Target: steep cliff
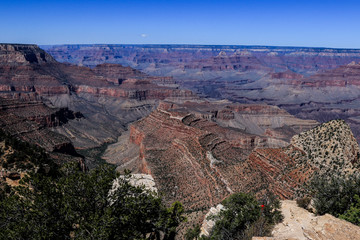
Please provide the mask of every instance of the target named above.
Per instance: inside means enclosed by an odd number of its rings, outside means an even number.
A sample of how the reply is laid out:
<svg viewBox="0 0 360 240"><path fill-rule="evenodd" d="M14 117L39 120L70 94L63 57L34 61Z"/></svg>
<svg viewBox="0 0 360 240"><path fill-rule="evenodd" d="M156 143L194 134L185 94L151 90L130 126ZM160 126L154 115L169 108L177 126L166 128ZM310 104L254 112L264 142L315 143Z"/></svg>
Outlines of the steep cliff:
<svg viewBox="0 0 360 240"><path fill-rule="evenodd" d="M59 152L77 156L77 154L70 140L64 136L56 133L50 130L53 127L61 126L72 119L77 119L83 117L80 113L75 113L67 109L52 109L48 107L40 101L31 101L33 102L5 99L0 98L0 123L1 129L9 134L27 142L38 145L50 152Z"/></svg>

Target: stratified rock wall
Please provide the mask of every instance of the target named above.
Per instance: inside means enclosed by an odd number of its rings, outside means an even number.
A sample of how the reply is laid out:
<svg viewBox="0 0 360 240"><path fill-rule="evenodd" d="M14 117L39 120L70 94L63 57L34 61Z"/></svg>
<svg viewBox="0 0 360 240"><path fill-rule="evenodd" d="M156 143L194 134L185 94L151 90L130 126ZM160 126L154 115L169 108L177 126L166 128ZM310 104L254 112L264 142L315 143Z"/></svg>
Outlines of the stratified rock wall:
<svg viewBox="0 0 360 240"><path fill-rule="evenodd" d="M65 123L71 119L80 118L83 116L79 113L75 113L66 109L52 109L46 106L41 102L31 102L15 100L3 99L0 98L0 128L9 134L31 143L42 147L49 151L61 152L70 154L77 155L75 150L69 139L64 136L51 131L49 128L59 126Z"/></svg>
<svg viewBox="0 0 360 240"><path fill-rule="evenodd" d="M289 198L293 196L296 188L302 183L314 172L310 165L296 163L299 156L305 158L304 154L299 150L293 150L292 146L287 149L262 149L277 140L275 136L269 137L266 130L273 129L278 129L289 124L293 132L299 131L299 122L306 129L316 125L316 122L300 120L295 118L291 118L289 114L275 107L267 106L257 106L233 104L226 102L187 101L182 104L178 104L171 102L161 102L156 110L146 117L130 125L127 147L123 148L126 135L118 139L121 143L108 148L104 158L118 165L120 170L129 168L136 172L151 174L154 178L160 191L164 192L168 201L180 200L187 208L197 210L206 209L218 203L231 193L242 191L263 194L267 190L277 193L283 198ZM245 121L241 126L223 126L225 121L229 121L242 114L251 115L254 120L258 113L260 120L252 124L263 130L261 135L250 134L245 130L249 127ZM283 143L289 142L290 138L282 136ZM264 124L262 119L267 119L274 124ZM117 158L111 158L111 153L117 153ZM276 121L277 118L288 120ZM133 156L137 150L137 157ZM219 117L221 124L217 122ZM298 175L305 172L303 176ZM290 120L294 121L292 125Z"/></svg>
<svg viewBox="0 0 360 240"><path fill-rule="evenodd" d="M35 45L26 45L0 44L0 95L4 95L9 96L9 93L19 93L25 94L29 92L33 92L43 96L48 96L62 94L70 94L73 92L77 94L86 93L92 94L98 96L104 96L142 100L151 99L180 98L192 98L197 97L191 91L179 89L171 77L159 77L151 76L134 69L115 64L103 64L92 69L85 67L58 63L47 53ZM18 96L13 94L14 97Z"/></svg>

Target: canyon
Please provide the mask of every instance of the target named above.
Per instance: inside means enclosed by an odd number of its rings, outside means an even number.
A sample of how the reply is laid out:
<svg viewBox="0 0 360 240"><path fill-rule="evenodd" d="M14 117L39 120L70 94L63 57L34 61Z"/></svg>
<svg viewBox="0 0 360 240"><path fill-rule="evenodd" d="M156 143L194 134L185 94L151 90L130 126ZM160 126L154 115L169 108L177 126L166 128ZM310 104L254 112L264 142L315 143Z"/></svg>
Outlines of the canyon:
<svg viewBox="0 0 360 240"><path fill-rule="evenodd" d="M43 101L48 107L61 108L68 108L81 113L84 117L75 121L71 121L67 124L55 127L55 131L69 137L73 142L76 148L84 148L95 147L107 142L115 141L117 137L126 127L127 123L134 121L150 113L159 101L167 98L178 99L196 98L195 94L188 90L179 89L171 78L150 76L133 69L119 65L112 65L106 64L97 66L95 69L59 63L43 50L34 45L19 45L0 44L0 57L2 61L0 67L0 96L6 98L27 101ZM98 129L95 131L87 131L90 129Z"/></svg>
<svg viewBox="0 0 360 240"><path fill-rule="evenodd" d="M207 211L235 192L251 192L260 197L272 192L282 199L292 199L304 191L304 184L316 174L347 174L358 170L360 153L358 143L360 136L359 102L360 50L277 47L165 45L74 45L42 46L47 52L35 45L11 44L0 44L0 123L3 130L20 139L39 145L58 158L79 159L85 168L92 168L103 162L114 164L121 173L127 168L162 193L167 203L178 201L183 202L188 219L180 230L202 222Z"/></svg>
<svg viewBox="0 0 360 240"><path fill-rule="evenodd" d="M348 125L343 121L332 121L314 128L318 123L314 121L297 119L279 108L266 105L233 104L220 101L213 102L176 104L168 102L161 102L157 109L148 116L130 125L130 131L119 138L119 142L108 148L104 155L104 159L118 166L118 170L130 169L133 173L149 174L153 177L157 188L170 202L180 200L190 212L187 225L201 222L208 208L214 207L233 192L253 192L259 197L272 193L283 199L292 199L305 190L302 186L316 174L345 174L355 171L359 165L359 147ZM248 119L249 121L239 121L236 125L236 119ZM260 131L255 135L249 131ZM292 126L288 123L297 123Z"/></svg>
<svg viewBox="0 0 360 240"><path fill-rule="evenodd" d="M132 67L152 75L172 77L174 81L182 87L192 90L202 97L222 99L243 103L265 103L277 106L302 119L312 119L322 122L340 118L345 120L351 127L358 141L360 141L359 98L359 82L358 76L360 56L360 49L342 49L291 47L246 46L218 45L105 45L63 45L43 46L57 61L92 67L104 63L116 63Z"/></svg>

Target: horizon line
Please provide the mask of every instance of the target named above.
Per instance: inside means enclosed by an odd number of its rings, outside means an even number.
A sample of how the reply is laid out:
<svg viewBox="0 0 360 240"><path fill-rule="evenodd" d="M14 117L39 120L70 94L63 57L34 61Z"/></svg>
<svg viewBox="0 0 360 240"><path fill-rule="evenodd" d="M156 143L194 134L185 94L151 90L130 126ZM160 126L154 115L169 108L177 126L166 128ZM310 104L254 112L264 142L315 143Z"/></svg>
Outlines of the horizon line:
<svg viewBox="0 0 360 240"><path fill-rule="evenodd" d="M170 46L176 46L178 47L183 46L196 48L197 47L229 47L234 49L239 48L256 48L260 49L265 48L287 48L320 49L324 50L328 49L337 50L360 50L360 48L356 48L334 47L323 47L301 46L297 46L291 45L287 46L281 45L261 45L231 44L208 44L178 43L69 43L61 44L63 43L53 44L47 44L25 43L4 43L0 42L0 45L35 45L40 47L61 46L75 46L73 45L82 46L139 46L155 47Z"/></svg>

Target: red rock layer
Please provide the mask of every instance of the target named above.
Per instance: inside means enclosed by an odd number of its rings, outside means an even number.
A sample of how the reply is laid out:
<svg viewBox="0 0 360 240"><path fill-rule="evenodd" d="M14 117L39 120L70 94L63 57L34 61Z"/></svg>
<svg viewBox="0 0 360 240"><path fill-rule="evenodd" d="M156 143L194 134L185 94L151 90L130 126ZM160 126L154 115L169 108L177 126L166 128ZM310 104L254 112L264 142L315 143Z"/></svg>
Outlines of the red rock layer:
<svg viewBox="0 0 360 240"><path fill-rule="evenodd" d="M312 171L307 165L299 165L297 160L305 155L301 151L292 147L281 149L255 149L267 145L267 138L250 134L233 128L222 127L208 118L204 118L200 115L206 116L205 112L197 116L189 110L190 101L181 105L167 102L161 102L157 110L145 118L131 125L129 141L139 146L139 156L141 164L136 171L150 174L153 176L160 191L164 192L167 200L171 201L178 200L184 203L185 207L194 211L208 208L217 204L224 198L233 192L253 192L260 195L268 191L276 193L283 198L291 198L294 194L294 190L305 181ZM261 111L270 112L272 107L243 105L245 106L233 106L228 108L237 111ZM193 110L197 108L206 109L199 104L194 103Z"/></svg>
<svg viewBox="0 0 360 240"><path fill-rule="evenodd" d="M2 44L0 50L0 89L1 95L8 95L9 92L18 93L26 93L33 92L42 95L69 94L72 92L78 93L88 93L103 96L126 98L142 100L149 99L164 99L170 97L196 97L191 91L178 89L173 87L158 86L156 83L163 85L175 84L171 77L152 77L132 68L114 64L102 64L93 69L85 67L57 63L52 57L34 45L10 45Z"/></svg>
<svg viewBox="0 0 360 240"><path fill-rule="evenodd" d="M221 175L230 174L236 176L234 168L229 167L237 163L241 163L248 151L233 146L219 136L202 129L206 123L201 124L196 127L185 124L182 121L163 111L155 111L146 118L130 126L130 141L140 146L140 157L146 164L146 172L153 175L160 191L165 192L168 201L179 200L189 209L198 210L209 207L220 201L231 192L231 183L227 183L225 178ZM220 157L217 161L208 159L211 152L216 158Z"/></svg>
<svg viewBox="0 0 360 240"><path fill-rule="evenodd" d="M250 155L247 161L253 172L255 179L248 183L253 188L260 190L260 195L268 190L283 199L290 199L294 196L296 189L301 189L303 185L312 175L315 170L307 163L306 158L307 158L306 154L297 148L290 146L283 148L255 149ZM267 188L261 185L266 182ZM248 190L253 191L250 187ZM303 161L300 165L299 163Z"/></svg>

